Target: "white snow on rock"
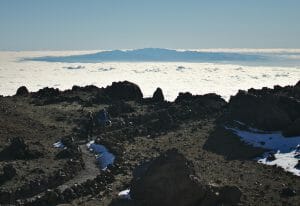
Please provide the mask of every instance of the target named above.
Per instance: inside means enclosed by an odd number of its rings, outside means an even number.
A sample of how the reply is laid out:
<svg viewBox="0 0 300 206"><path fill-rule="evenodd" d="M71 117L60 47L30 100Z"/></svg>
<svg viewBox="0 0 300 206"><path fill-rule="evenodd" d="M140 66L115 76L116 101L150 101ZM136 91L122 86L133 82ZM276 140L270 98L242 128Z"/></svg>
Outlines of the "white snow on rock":
<svg viewBox="0 0 300 206"><path fill-rule="evenodd" d="M298 162L298 159L300 159L300 157L295 157L296 155L300 155L300 154L299 150L293 150L293 151L286 153L278 153L274 154L276 158L274 161L268 161L266 157L267 153L263 158L259 158L258 161L260 163L268 165L276 165L281 167L285 169L284 170L292 173L298 176L300 176L300 168L295 168L295 164L296 166Z"/></svg>
<svg viewBox="0 0 300 206"><path fill-rule="evenodd" d="M121 199L126 199L130 200L131 199L130 194L130 189L126 189L126 190L119 192L118 197Z"/></svg>
<svg viewBox="0 0 300 206"><path fill-rule="evenodd" d="M113 164L114 160L115 160L115 156L111 153L109 152L105 146L99 144L95 144L95 142L93 141L89 141L91 142L87 143L87 148L92 152L96 154L96 159L99 164L101 169L104 170L106 169L108 165Z"/></svg>
<svg viewBox="0 0 300 206"><path fill-rule="evenodd" d="M55 143L54 142L53 147L58 148L65 148L65 145L60 141L59 141Z"/></svg>
<svg viewBox="0 0 300 206"><path fill-rule="evenodd" d="M271 161L266 159L269 152L262 157L257 158L258 163L269 165L276 165L283 168L284 170L292 173L300 177L300 168L296 168L297 163L300 158L300 136L292 137L284 137L281 132L277 131L273 132L262 132L261 130L257 130L252 128L248 131L241 130L236 128L224 127L227 129L232 131L240 137L242 141L255 147L265 148L274 152L275 160Z"/></svg>

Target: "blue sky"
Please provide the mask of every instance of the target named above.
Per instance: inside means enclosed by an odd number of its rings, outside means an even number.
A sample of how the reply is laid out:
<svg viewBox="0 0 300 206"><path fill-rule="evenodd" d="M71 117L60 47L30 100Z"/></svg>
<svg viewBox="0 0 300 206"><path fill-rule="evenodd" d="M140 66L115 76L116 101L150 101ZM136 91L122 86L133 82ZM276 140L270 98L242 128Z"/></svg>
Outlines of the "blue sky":
<svg viewBox="0 0 300 206"><path fill-rule="evenodd" d="M205 48L300 48L300 0L294 0L171 0L0 0L0 50L70 50L136 48L153 47L196 49Z"/></svg>

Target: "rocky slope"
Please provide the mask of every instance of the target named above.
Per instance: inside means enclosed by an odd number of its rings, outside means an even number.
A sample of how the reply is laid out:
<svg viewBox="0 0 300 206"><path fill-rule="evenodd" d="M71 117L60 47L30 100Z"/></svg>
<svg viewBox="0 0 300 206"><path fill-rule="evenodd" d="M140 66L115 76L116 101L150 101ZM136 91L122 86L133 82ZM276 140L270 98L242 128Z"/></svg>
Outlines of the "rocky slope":
<svg viewBox="0 0 300 206"><path fill-rule="evenodd" d="M277 167L259 164L252 159L265 152L265 149L255 147L243 143L237 135L223 127L227 125L235 125L237 121L262 130L281 130L286 137L299 135L300 102L300 83L294 86L281 87L277 86L272 89L268 89L241 91L227 103L217 94L195 95L188 93L180 93L174 102L165 102L162 90L158 88L152 98L144 98L138 86L129 82L117 82L105 88L90 86L82 87L74 86L71 90L61 91L47 87L31 94L25 87L19 88L14 97L0 97L0 205L67 205L216 205L297 205L300 201L300 178ZM97 160L87 149L85 144L93 138L96 144L103 145L115 156L114 163L105 170L97 169ZM105 108L110 116L108 124L102 125L99 111ZM131 200L119 198L118 192L130 188ZM56 148L52 145L59 141L65 146Z"/></svg>

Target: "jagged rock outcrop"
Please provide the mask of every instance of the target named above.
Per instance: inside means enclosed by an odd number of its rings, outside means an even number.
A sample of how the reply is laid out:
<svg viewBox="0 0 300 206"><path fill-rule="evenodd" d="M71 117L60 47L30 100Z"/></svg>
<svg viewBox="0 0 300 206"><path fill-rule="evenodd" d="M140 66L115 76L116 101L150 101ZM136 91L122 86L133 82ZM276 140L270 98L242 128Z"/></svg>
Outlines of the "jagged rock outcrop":
<svg viewBox="0 0 300 206"><path fill-rule="evenodd" d="M203 117L206 115L216 114L220 113L226 104L227 104L225 100L221 98L222 97L214 93L202 95L192 95L191 93L187 92L185 93L179 93L178 97L175 99L175 103L180 105L180 109L176 112L176 116L180 119L186 119L196 117Z"/></svg>
<svg viewBox="0 0 300 206"><path fill-rule="evenodd" d="M158 87L153 94L152 98L153 102L163 102L164 101L164 97L162 89Z"/></svg>
<svg viewBox="0 0 300 206"><path fill-rule="evenodd" d="M240 121L252 127L255 127L260 129L269 130L281 130L285 128L290 124L291 124L291 120L287 113L282 109L275 104L274 103L274 99L270 96L260 96L248 93L243 91L239 91L237 95L231 98L229 104L229 114L231 119Z"/></svg>
<svg viewBox="0 0 300 206"><path fill-rule="evenodd" d="M300 120L300 100L297 91L300 93L298 86L290 87L292 86L284 87L275 86L274 89L264 88L260 90L252 89L247 90L249 91L239 91L236 95L231 97L229 104L227 117L231 120L237 120L243 122L249 126L268 131L283 131L283 134L287 136L293 136L300 135L300 126L299 128Z"/></svg>
<svg viewBox="0 0 300 206"><path fill-rule="evenodd" d="M34 95L31 95L35 98L52 98L57 97L60 93L59 89L52 88L46 87L42 89L41 89L38 91L32 94Z"/></svg>

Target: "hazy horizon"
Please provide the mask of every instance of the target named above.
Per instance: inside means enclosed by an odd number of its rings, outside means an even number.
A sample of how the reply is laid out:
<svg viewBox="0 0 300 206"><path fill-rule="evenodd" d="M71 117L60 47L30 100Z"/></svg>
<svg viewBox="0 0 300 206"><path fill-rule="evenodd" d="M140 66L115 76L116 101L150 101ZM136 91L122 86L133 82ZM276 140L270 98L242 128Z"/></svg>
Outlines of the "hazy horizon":
<svg viewBox="0 0 300 206"><path fill-rule="evenodd" d="M74 51L83 51L91 52L96 51L94 52L105 51L110 51L121 50L119 51L134 50L145 49L152 48L176 50L181 51L181 50L192 51L216 52L268 52L300 52L300 47L298 48L283 48L285 47L279 48L249 48L251 47L247 48L246 47L242 48L220 48L217 47L213 48L179 48L159 47L139 47L135 48L121 48L101 49L102 48L96 49L45 49L34 49L30 50L22 49L18 49L12 50L14 49L0 49L0 51L5 52L47 52L47 51L51 52Z"/></svg>

